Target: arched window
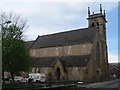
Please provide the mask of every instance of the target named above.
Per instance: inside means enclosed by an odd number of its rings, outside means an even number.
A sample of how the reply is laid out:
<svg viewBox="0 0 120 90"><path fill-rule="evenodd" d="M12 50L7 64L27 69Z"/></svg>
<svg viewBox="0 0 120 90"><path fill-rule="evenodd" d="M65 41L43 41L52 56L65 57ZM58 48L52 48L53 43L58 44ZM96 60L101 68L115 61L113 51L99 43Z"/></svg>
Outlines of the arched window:
<svg viewBox="0 0 120 90"><path fill-rule="evenodd" d="M55 72L56 78L58 80L60 80L60 68L58 67Z"/></svg>
<svg viewBox="0 0 120 90"><path fill-rule="evenodd" d="M99 26L99 23L97 21L97 26Z"/></svg>
<svg viewBox="0 0 120 90"><path fill-rule="evenodd" d="M97 21L97 26L99 30L99 23Z"/></svg>
<svg viewBox="0 0 120 90"><path fill-rule="evenodd" d="M94 27L94 23L92 23L92 27Z"/></svg>

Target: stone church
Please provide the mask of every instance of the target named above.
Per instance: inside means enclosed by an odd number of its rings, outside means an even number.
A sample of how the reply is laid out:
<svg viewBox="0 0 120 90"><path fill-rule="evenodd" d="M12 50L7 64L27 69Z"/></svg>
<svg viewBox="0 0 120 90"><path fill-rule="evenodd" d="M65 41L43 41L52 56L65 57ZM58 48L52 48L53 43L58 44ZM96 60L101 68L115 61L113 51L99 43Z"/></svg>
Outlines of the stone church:
<svg viewBox="0 0 120 90"><path fill-rule="evenodd" d="M33 72L45 73L47 80L70 80L89 81L99 81L103 79L105 79L104 80L108 78L108 56L106 38L106 20L105 9L103 13L101 3L100 5L100 12L98 13L90 13L90 9L88 6L88 19L87 17L88 22L88 26L89 27L85 28L63 32L52 34L40 36L38 36L36 40L32 42L29 42L30 47L29 45L30 55L32 59L33 63L32 73Z"/></svg>

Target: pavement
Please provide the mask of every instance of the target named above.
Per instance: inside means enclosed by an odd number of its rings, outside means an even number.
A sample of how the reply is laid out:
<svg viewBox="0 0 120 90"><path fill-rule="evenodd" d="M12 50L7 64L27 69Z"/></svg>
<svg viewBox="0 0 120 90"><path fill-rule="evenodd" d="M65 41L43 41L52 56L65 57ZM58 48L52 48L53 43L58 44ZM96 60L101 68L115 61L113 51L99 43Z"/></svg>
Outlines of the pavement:
<svg viewBox="0 0 120 90"><path fill-rule="evenodd" d="M104 82L96 83L89 84L84 87L88 88L118 88L119 87L120 79L116 79L116 80Z"/></svg>

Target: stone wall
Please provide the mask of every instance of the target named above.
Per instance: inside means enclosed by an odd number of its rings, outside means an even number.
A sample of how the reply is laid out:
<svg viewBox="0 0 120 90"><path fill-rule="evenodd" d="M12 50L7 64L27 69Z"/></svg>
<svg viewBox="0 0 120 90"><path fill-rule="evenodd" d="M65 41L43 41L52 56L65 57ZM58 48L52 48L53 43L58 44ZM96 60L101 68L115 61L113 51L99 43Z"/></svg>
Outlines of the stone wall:
<svg viewBox="0 0 120 90"><path fill-rule="evenodd" d="M37 49L31 49L30 52L30 56L35 57L47 57L58 56L63 55L61 56L74 55L85 55L90 54L91 50L91 48L92 44L90 43L85 43L87 44L74 45L66 46L52 47Z"/></svg>
<svg viewBox="0 0 120 90"><path fill-rule="evenodd" d="M63 68L59 70L62 70L60 71L61 73L61 77L60 75L61 79L62 80L63 80L62 76L63 78L63 74L65 78L63 79L66 80L78 80L83 81L84 77L84 73L85 67L66 67L65 70L66 68L66 73ZM44 73L46 75L47 81L49 78L51 74L52 81L53 80L55 80L55 71L53 67L39 67L40 73ZM34 67L33 69L35 69ZM37 69L37 68L36 67L36 69Z"/></svg>
<svg viewBox="0 0 120 90"><path fill-rule="evenodd" d="M67 74L68 80L78 80L83 81L84 71L84 67L69 67L65 68L67 69Z"/></svg>

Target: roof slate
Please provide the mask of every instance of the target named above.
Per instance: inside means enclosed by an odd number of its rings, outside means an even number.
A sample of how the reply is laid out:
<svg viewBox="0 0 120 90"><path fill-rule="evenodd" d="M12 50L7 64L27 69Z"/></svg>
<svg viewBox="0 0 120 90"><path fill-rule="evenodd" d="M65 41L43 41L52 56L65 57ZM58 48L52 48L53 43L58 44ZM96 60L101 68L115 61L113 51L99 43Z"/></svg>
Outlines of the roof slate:
<svg viewBox="0 0 120 90"><path fill-rule="evenodd" d="M34 41L26 41L25 44L27 48L30 48Z"/></svg>
<svg viewBox="0 0 120 90"><path fill-rule="evenodd" d="M120 71L120 63L109 63L109 69L113 68L114 67L119 69Z"/></svg>
<svg viewBox="0 0 120 90"><path fill-rule="evenodd" d="M90 59L90 55L82 55L80 56L71 56L57 57L44 57L32 58L34 68L35 67L53 67L57 61L57 60L61 60L59 61L61 62L63 66L68 67L83 67L87 65Z"/></svg>
<svg viewBox="0 0 120 90"><path fill-rule="evenodd" d="M96 33L94 32L96 32L96 28L94 27L90 28L87 28L74 30L70 31L64 32L53 34L41 36L38 36L38 37L32 45L31 48L34 49L44 48L49 47L53 47L67 45L71 45L75 44L88 42L92 42Z"/></svg>

